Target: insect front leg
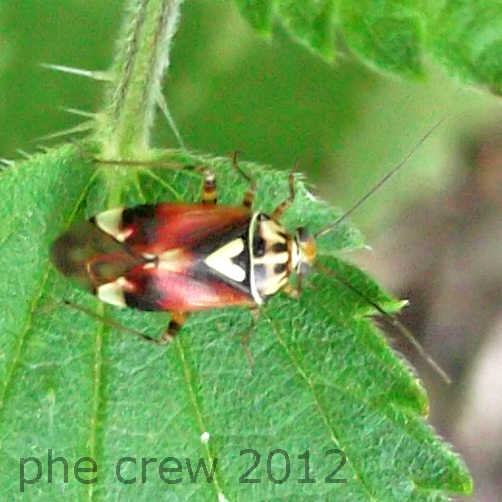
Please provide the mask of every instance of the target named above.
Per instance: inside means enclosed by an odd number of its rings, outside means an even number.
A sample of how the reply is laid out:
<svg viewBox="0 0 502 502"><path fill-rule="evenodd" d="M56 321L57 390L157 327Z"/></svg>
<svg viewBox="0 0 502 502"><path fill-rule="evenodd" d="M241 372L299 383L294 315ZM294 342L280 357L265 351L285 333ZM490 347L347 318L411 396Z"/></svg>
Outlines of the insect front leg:
<svg viewBox="0 0 502 502"><path fill-rule="evenodd" d="M294 201L295 197L295 188L294 173L298 166L298 161L296 161L291 170L288 178L290 194L288 198L281 203L270 215L272 219L276 220L280 220L285 212Z"/></svg>
<svg viewBox="0 0 502 502"><path fill-rule="evenodd" d="M301 287L300 283L298 287L294 286L291 282L287 282L284 286L282 290L285 293L289 296L294 299L299 299L301 295Z"/></svg>
<svg viewBox="0 0 502 502"><path fill-rule="evenodd" d="M252 318L249 328L243 333L241 337L241 341L245 355L248 361L251 370L254 366L254 360L251 352L249 348L249 341L252 333L259 318L260 314L259 308L256 306L248 308Z"/></svg>

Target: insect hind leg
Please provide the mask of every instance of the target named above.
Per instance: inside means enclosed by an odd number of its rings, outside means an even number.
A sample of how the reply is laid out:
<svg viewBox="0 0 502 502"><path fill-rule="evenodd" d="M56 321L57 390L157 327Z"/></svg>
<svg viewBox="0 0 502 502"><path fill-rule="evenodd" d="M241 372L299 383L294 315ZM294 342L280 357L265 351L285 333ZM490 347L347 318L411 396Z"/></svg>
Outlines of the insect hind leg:
<svg viewBox="0 0 502 502"><path fill-rule="evenodd" d="M68 140L80 153L83 158L99 164L113 166L140 167L164 168L183 171L184 170L188 171L199 170L199 166L190 165L178 162L147 160L142 160L112 159L97 157L87 150L85 148L81 143L73 139Z"/></svg>
<svg viewBox="0 0 502 502"><path fill-rule="evenodd" d="M215 173L208 169L204 169L203 172L204 180L203 178L203 183L201 199L202 203L208 205L213 205L217 204L218 192Z"/></svg>
<svg viewBox="0 0 502 502"><path fill-rule="evenodd" d="M232 158L232 164L234 168L244 178L248 184L248 187L245 193L242 204L245 207L250 209L254 202L256 194L257 188L256 181L251 178L247 173L242 170L238 163L238 151L234 151Z"/></svg>
<svg viewBox="0 0 502 502"><path fill-rule="evenodd" d="M131 334L142 340L155 345L165 345L171 342L184 324L188 315L186 312L173 312L171 319L167 328L163 333L160 338L154 338L132 328L125 326L122 324L109 318L102 316L91 310L63 298L60 303L79 311L95 319L112 328L125 333Z"/></svg>
<svg viewBox="0 0 502 502"><path fill-rule="evenodd" d="M172 312L171 318L167 328L162 335L160 339L153 341L158 345L164 345L172 342L177 334L181 329L185 323L188 317L188 312L177 312Z"/></svg>

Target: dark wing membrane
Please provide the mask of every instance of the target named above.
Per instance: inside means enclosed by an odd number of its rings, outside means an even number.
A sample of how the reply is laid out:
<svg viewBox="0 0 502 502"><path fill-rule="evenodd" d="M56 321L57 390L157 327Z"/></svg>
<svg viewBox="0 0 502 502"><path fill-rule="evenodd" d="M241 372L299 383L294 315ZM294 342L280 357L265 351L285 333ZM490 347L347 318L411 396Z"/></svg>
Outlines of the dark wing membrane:
<svg viewBox="0 0 502 502"><path fill-rule="evenodd" d="M130 232L125 242L134 253L158 255L168 250L180 248L188 251L195 250L205 253L209 252L235 235L245 234L251 217L251 211L245 207L216 205L175 203L166 203L154 205L142 205L124 210L122 218L122 230Z"/></svg>
<svg viewBox="0 0 502 502"><path fill-rule="evenodd" d="M186 311L194 311L240 305L245 306L251 306L255 304L251 295L215 278L190 274L189 270L176 272L160 268L155 268L142 265L137 265L125 277L135 287L135 291L129 291L124 293L126 305L143 310Z"/></svg>
<svg viewBox="0 0 502 502"><path fill-rule="evenodd" d="M126 273L144 260L130 254L123 245L91 223L87 221L73 226L66 231L60 234L52 246L50 253L51 260L60 273L71 278L86 290L94 293L99 285L112 281Z"/></svg>

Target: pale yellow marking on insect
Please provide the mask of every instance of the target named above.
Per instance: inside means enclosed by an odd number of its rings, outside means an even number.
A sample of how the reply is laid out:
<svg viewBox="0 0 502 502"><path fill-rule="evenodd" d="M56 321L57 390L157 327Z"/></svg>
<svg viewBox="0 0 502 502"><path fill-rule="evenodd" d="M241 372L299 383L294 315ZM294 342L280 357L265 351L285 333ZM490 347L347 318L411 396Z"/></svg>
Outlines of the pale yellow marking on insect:
<svg viewBox="0 0 502 502"><path fill-rule="evenodd" d="M268 295L273 295L283 287L288 282L288 278L286 274L279 275L273 276L267 279L263 286L262 290L263 294Z"/></svg>
<svg viewBox="0 0 502 502"><path fill-rule="evenodd" d="M260 304L262 296L269 296L274 294L287 284L291 266L290 262L291 240L287 231L281 224L273 220L258 221L258 214L255 214L251 225L250 224L249 242L253 242L254 235L257 231L266 244L266 251L264 255L259 257L251 254L251 276L250 285L253 298ZM276 244L286 244L287 251L275 252L272 247ZM284 271L280 272L275 271L276 265L285 265ZM258 267L264 267L264 272L260 271L259 275L257 275Z"/></svg>
<svg viewBox="0 0 502 502"><path fill-rule="evenodd" d="M109 304L121 307L126 307L126 303L124 295L124 287L120 280L125 278L118 278L116 281L105 284L98 287L96 296L102 301Z"/></svg>
<svg viewBox="0 0 502 502"><path fill-rule="evenodd" d="M144 266L145 269L150 268L155 268L156 266L161 269L173 272L178 272L186 268L187 264L186 261L186 257L182 249L178 248L166 251L158 256L158 264L150 263Z"/></svg>
<svg viewBox="0 0 502 502"><path fill-rule="evenodd" d="M123 242L130 236L133 231L132 229L122 230L120 226L122 219L124 208L118 208L106 211L105 211L97 215L95 219L96 224L101 230L114 238L119 242Z"/></svg>
<svg viewBox="0 0 502 502"><path fill-rule="evenodd" d="M291 243L291 264L292 268L296 269L302 257L300 248L294 240L292 240Z"/></svg>
<svg viewBox="0 0 502 502"><path fill-rule="evenodd" d="M241 267L230 260L239 255L244 249L244 243L243 239L238 238L217 249L217 250L203 260L208 266L223 275L237 282L243 282L246 278L246 271Z"/></svg>
<svg viewBox="0 0 502 502"><path fill-rule="evenodd" d="M214 183L215 179L216 179L215 174L211 171L209 170L205 170L204 173L204 181L206 181L208 183Z"/></svg>
<svg viewBox="0 0 502 502"><path fill-rule="evenodd" d="M152 260L157 257L156 256L156 255L151 253L142 253L141 255L144 259L148 260Z"/></svg>
<svg viewBox="0 0 502 502"><path fill-rule="evenodd" d="M264 254L264 256L254 259L254 264L278 264L287 263L289 259L289 256L287 252L276 253L271 252Z"/></svg>
<svg viewBox="0 0 502 502"><path fill-rule="evenodd" d="M273 220L267 220L260 223L260 230L262 238L267 242L271 244L278 243L285 243L286 241L285 237L282 234L286 233L284 227Z"/></svg>
<svg viewBox="0 0 502 502"><path fill-rule="evenodd" d="M255 269L254 265L255 261L255 258L253 254L252 245L254 238L255 232L259 232L260 225L258 221L260 214L259 212L254 212L249 226L248 239L250 250L249 248L250 262L250 279L249 281L251 293L256 304L259 305L263 303L263 299L256 285Z"/></svg>

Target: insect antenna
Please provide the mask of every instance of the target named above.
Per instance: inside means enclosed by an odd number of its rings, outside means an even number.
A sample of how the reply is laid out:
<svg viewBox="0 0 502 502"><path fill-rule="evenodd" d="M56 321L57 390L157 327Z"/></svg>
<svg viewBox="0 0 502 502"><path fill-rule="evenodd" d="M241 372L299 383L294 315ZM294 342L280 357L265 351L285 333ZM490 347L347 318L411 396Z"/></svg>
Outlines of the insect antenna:
<svg viewBox="0 0 502 502"><path fill-rule="evenodd" d="M391 314L384 309L376 302L363 293L334 271L316 262L315 267L320 269L325 273L335 278L342 284L358 296L368 304L372 306L392 327L396 328L401 335L410 343L417 352L425 361L440 377L446 384L450 385L452 382L449 376L432 357L427 352L424 348L415 338L410 330L395 316Z"/></svg>
<svg viewBox="0 0 502 502"><path fill-rule="evenodd" d="M380 305L356 288L350 283L328 268L316 263L315 266L324 272L333 276L341 283L372 307L412 345L417 352L426 362L440 377L446 384L451 384L451 379L433 358L428 354L424 348L415 338L409 329L395 316L386 311ZM333 223L313 235L317 238L332 231L351 215L360 207L376 192L386 184L389 179L399 172L402 168L428 138L439 128L448 117L444 117L422 137L412 150L371 189L346 212Z"/></svg>
<svg viewBox="0 0 502 502"><path fill-rule="evenodd" d="M370 198L375 193L386 184L388 180L398 173L401 169L423 144L443 123L449 116L445 116L431 129L426 133L414 147L404 158L401 162L400 162L381 179L360 199L346 212L331 224L330 225L314 234L315 238L329 233L339 225L350 216Z"/></svg>

